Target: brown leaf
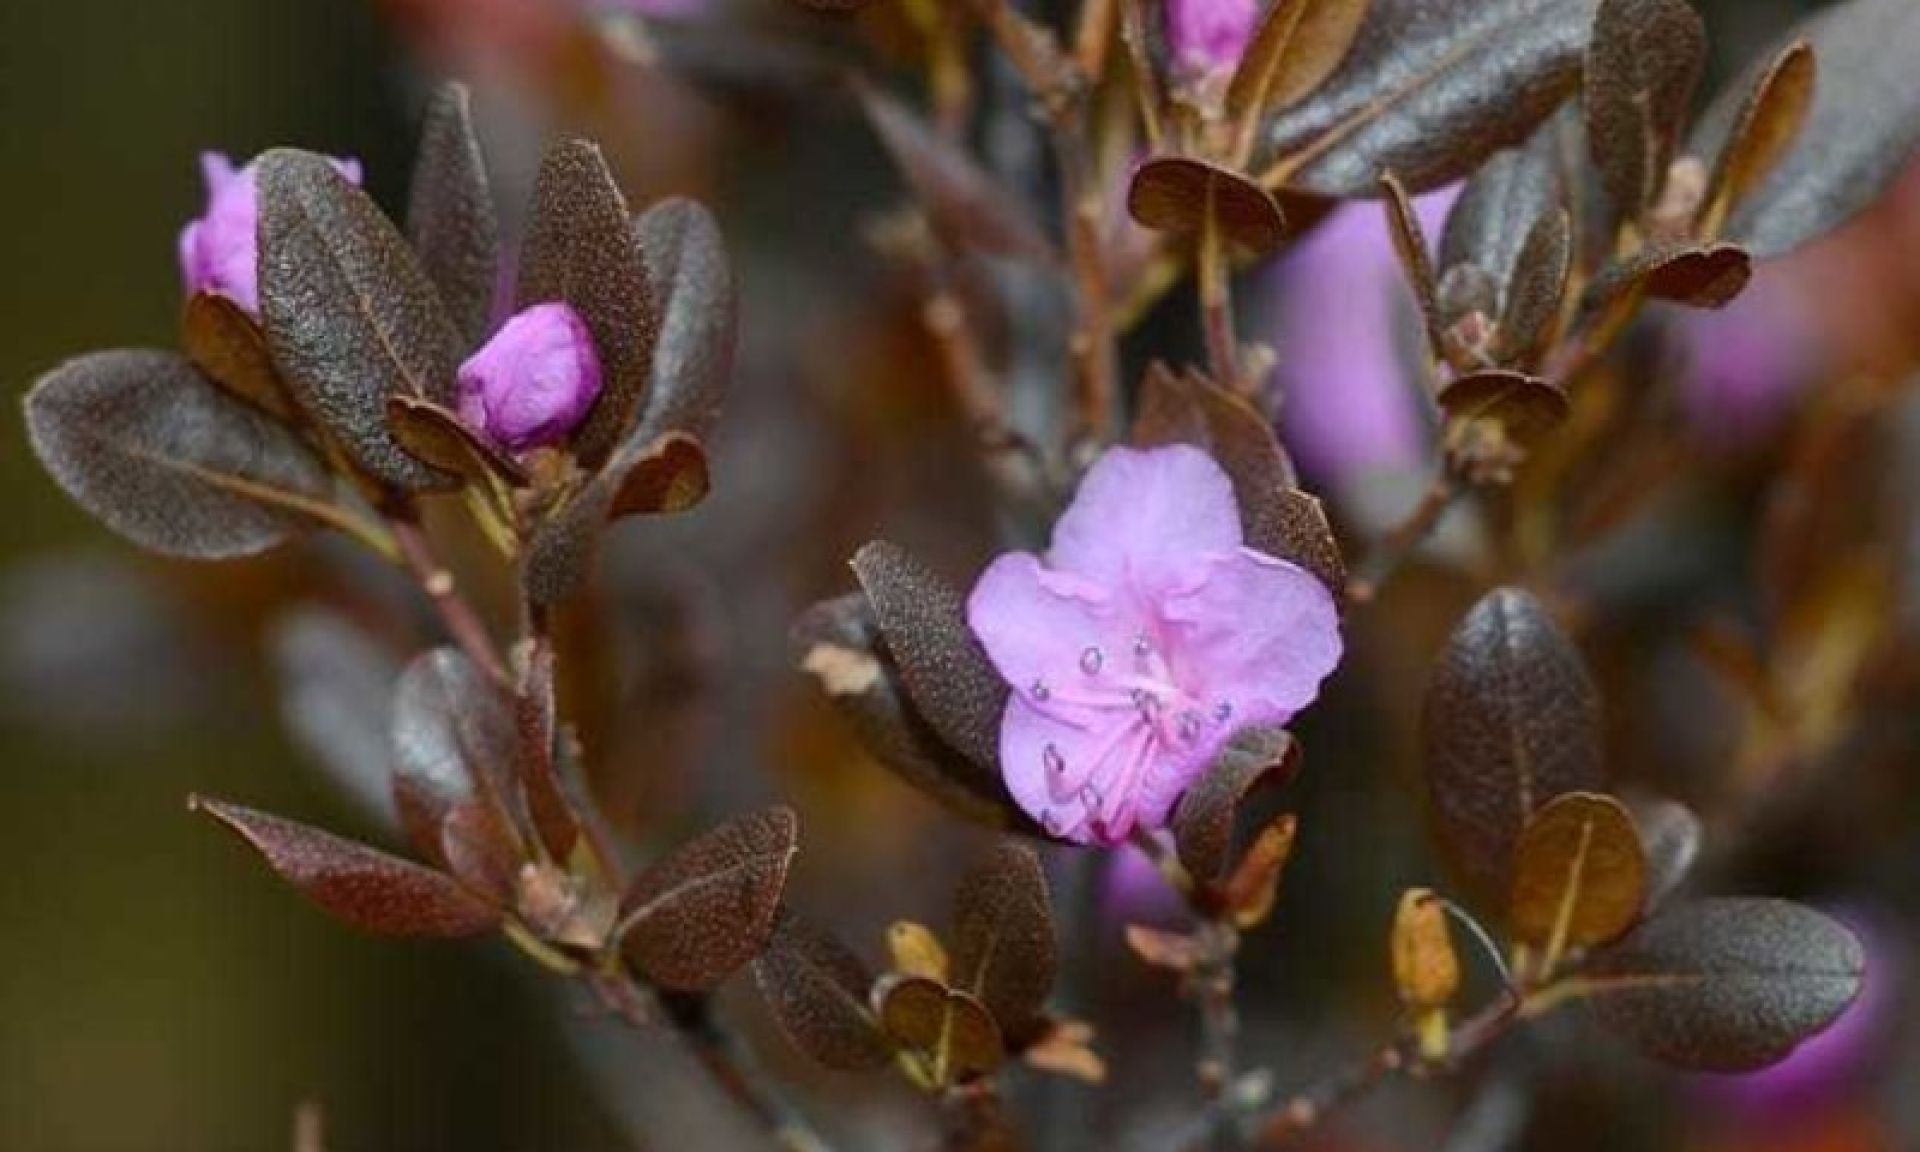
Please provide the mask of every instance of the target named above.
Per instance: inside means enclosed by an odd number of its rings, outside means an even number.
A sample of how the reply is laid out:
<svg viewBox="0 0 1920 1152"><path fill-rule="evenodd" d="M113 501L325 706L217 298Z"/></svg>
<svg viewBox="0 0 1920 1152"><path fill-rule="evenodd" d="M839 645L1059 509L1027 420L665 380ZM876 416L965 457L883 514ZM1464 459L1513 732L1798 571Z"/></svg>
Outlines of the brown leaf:
<svg viewBox="0 0 1920 1152"><path fill-rule="evenodd" d="M1438 405L1452 420L1497 419L1505 425L1509 436L1522 444L1529 443L1564 422L1571 409L1564 391L1553 382L1521 372L1502 369L1487 369L1458 377L1443 387L1437 398Z"/></svg>
<svg viewBox="0 0 1920 1152"><path fill-rule="evenodd" d="M1243 175L1194 158L1166 156L1146 160L1133 173L1126 202L1133 219L1144 227L1174 234L1197 234L1205 228L1209 211L1213 213L1221 233L1232 246L1251 257L1276 251L1284 239L1284 217L1274 196Z"/></svg>
<svg viewBox="0 0 1920 1152"><path fill-rule="evenodd" d="M1678 905L1652 919L1597 959L1580 979L1587 1006L1598 1019L1652 1057L1686 1069L1721 1072L1750 1072L1782 1060L1800 1043L1830 1025L1859 994L1866 966L1862 945L1848 930L1814 910L1783 901L1760 899L1716 899Z"/></svg>
<svg viewBox="0 0 1920 1152"><path fill-rule="evenodd" d="M630 440L651 444L670 432L698 441L709 437L718 419L722 398L731 380L738 325L738 302L734 274L719 225L705 208L690 200L671 198L649 207L633 224L645 260L661 316L659 341L653 355L651 387L645 411Z"/></svg>
<svg viewBox="0 0 1920 1152"><path fill-rule="evenodd" d="M1570 217L1564 209L1555 209L1539 219L1529 232L1506 293L1506 308L1500 319L1494 353L1497 363L1533 368L1536 363L1535 353L1548 327L1559 312L1571 270L1572 242Z"/></svg>
<svg viewBox="0 0 1920 1152"><path fill-rule="evenodd" d="M887 542L873 542L860 549L851 565L869 601L888 650L899 670L915 707L941 738L982 770L998 776L999 728L1010 690L967 625L963 596L902 548Z"/></svg>
<svg viewBox="0 0 1920 1152"><path fill-rule="evenodd" d="M439 292L450 318L464 335L467 348L478 348L490 335L498 269L500 242L497 215L483 156L472 121L470 92L463 84L451 83L442 86L429 104L416 157L406 218L408 233L422 267Z"/></svg>
<svg viewBox="0 0 1920 1152"><path fill-rule="evenodd" d="M952 939L952 984L981 1000L1006 1034L1015 1036L1025 1031L1039 1013L1052 988L1057 970L1057 947L1046 881L1037 855L1026 846L1004 842L964 876L955 894Z"/></svg>
<svg viewBox="0 0 1920 1152"><path fill-rule="evenodd" d="M1436 667L1426 697L1423 722L1428 789L1442 841L1472 878L1499 892L1509 891L1513 852L1531 815L1556 796L1569 792L1598 790L1604 785L1598 697L1579 652L1558 629L1534 596L1515 588L1500 588L1480 600L1457 628Z"/></svg>
<svg viewBox="0 0 1920 1152"><path fill-rule="evenodd" d="M1401 1001L1409 1010L1420 1012L1445 1008L1456 994L1462 978L1459 962L1453 945L1447 911L1443 901L1428 889L1407 889L1398 904L1390 944L1393 978Z"/></svg>
<svg viewBox="0 0 1920 1152"><path fill-rule="evenodd" d="M657 860L637 876L621 901L621 919L617 931L625 954L646 980L674 991L704 991L713 988L760 952L772 932L789 865L796 851L797 819L790 809L775 808L731 820Z"/></svg>
<svg viewBox="0 0 1920 1152"><path fill-rule="evenodd" d="M1639 797L1629 805L1642 840L1646 865L1646 890L1644 903L1648 913L1657 912L1688 878L1700 849L1703 832L1699 817L1681 802L1659 797Z"/></svg>
<svg viewBox="0 0 1920 1152"><path fill-rule="evenodd" d="M1094 1032L1091 1026L1075 1021L1059 1022L1040 1039L1026 1048L1021 1056L1029 1066L1039 1071L1068 1077L1093 1086L1106 1083L1107 1069L1104 1061L1091 1046Z"/></svg>
<svg viewBox="0 0 1920 1152"><path fill-rule="evenodd" d="M1784 156L1733 212L1724 235L1762 259L1782 255L1844 223L1875 200L1905 165L1920 140L1920 86L1912 83L1912 62L1920 52L1920 8L1905 0L1850 0L1812 15L1800 31L1818 58L1819 80L1803 127Z"/></svg>
<svg viewBox="0 0 1920 1152"><path fill-rule="evenodd" d="M995 765L979 766L944 743L911 702L896 664L885 650L867 597L859 593L818 604L802 615L792 631L797 663L818 680L836 709L847 719L865 749L896 775L958 815L993 828L1014 829L1036 835L1040 831L1012 800Z"/></svg>
<svg viewBox="0 0 1920 1152"><path fill-rule="evenodd" d="M525 468L468 427L456 413L440 405L411 397L397 396L389 399L387 417L396 441L412 455L435 467L460 476L469 483L483 486L493 477L515 486L526 486L529 478Z"/></svg>
<svg viewBox="0 0 1920 1152"><path fill-rule="evenodd" d="M1306 99L1270 119L1263 132L1267 153L1277 158L1261 177L1264 186L1320 196L1350 198L1375 194L1380 173L1393 170L1416 195L1466 175L1491 153L1520 142L1577 88L1594 0L1374 0L1342 65Z"/></svg>
<svg viewBox="0 0 1920 1152"><path fill-rule="evenodd" d="M1659 198L1705 62L1706 38L1704 23L1686 0L1602 0L1595 18L1584 78L1584 106L1590 146L1616 210L1626 219L1638 221Z"/></svg>
<svg viewBox="0 0 1920 1152"><path fill-rule="evenodd" d="M1400 263L1404 278L1413 291L1427 335L1431 355L1436 359L1443 358L1444 340L1442 330L1444 326L1439 309L1436 276L1426 236L1408 193L1397 177L1387 171L1380 179L1395 251Z"/></svg>
<svg viewBox="0 0 1920 1152"><path fill-rule="evenodd" d="M406 668L395 688L389 733L394 803L416 851L438 864L451 864L443 851L443 828L452 813L463 808L483 809L493 821L472 817L465 833L507 839L511 854L525 858L512 834L518 742L513 717L506 699L493 680L457 649L443 648L420 655Z"/></svg>
<svg viewBox="0 0 1920 1152"><path fill-rule="evenodd" d="M1231 860L1237 806L1251 788L1271 773L1287 779L1297 766L1298 746L1288 733L1280 729L1252 729L1238 734L1201 778L1179 800L1170 823L1180 861L1197 882L1212 883L1224 880Z"/></svg>
<svg viewBox="0 0 1920 1152"><path fill-rule="evenodd" d="M168 555L209 560L255 555L340 513L333 505L333 484L325 466L294 430L214 385L180 355L155 351L113 351L89 355L62 365L38 381L25 399L25 417L30 445L53 479L80 505L120 535L145 548Z"/></svg>
<svg viewBox="0 0 1920 1152"><path fill-rule="evenodd" d="M928 1074L938 1088L971 1080L995 1071L1004 1060L1005 1050L1001 1032L986 1007L976 997L925 978L894 975L882 977L873 990L874 1007L886 1032L902 1046L922 1054L928 1062Z"/></svg>
<svg viewBox="0 0 1920 1152"><path fill-rule="evenodd" d="M1660 255L1644 274L1644 285L1649 296L1699 307L1717 309L1731 302L1744 290L1752 274L1751 260L1747 252L1735 245L1717 244L1711 246L1685 249Z"/></svg>
<svg viewBox="0 0 1920 1152"><path fill-rule="evenodd" d="M541 302L561 301L574 308L589 329L603 370L603 389L572 441L573 453L589 471L597 468L625 438L647 401L660 322L655 293L624 198L596 144L577 139L563 141L548 149L539 172L522 250L515 306L521 310Z"/></svg>
<svg viewBox="0 0 1920 1152"><path fill-rule="evenodd" d="M406 241L367 196L338 173L329 159L306 152L277 148L256 161L259 196L259 277L263 325L275 364L309 416L329 430L358 465L386 485L408 490L446 488L455 479L415 459L396 442L387 424L386 400L398 394L439 403L450 403L463 339Z"/></svg>
<svg viewBox="0 0 1920 1152"><path fill-rule="evenodd" d="M1608 796L1591 793L1570 793L1556 797L1533 814L1515 849L1514 886L1509 908L1511 924L1517 939L1546 948L1556 957L1567 947L1587 948L1619 937L1639 920L1645 894L1646 870L1639 834L1625 806Z"/></svg>
<svg viewBox="0 0 1920 1152"><path fill-rule="evenodd" d="M1700 236L1717 240L1731 211L1742 202L1767 178L1798 137L1814 102L1816 63L1811 46L1804 41L1795 41L1782 50L1757 77L1732 123L1731 133L1722 148L1708 187Z"/></svg>
<svg viewBox="0 0 1920 1152"><path fill-rule="evenodd" d="M1146 964L1185 975L1198 967L1205 955L1198 939L1190 934L1170 932L1130 923L1125 929L1125 940L1130 950Z"/></svg>
<svg viewBox="0 0 1920 1152"><path fill-rule="evenodd" d="M836 1070L857 1071L882 1067L892 1058L892 1047L867 1003L874 980L867 968L834 937L790 912L782 910L767 948L753 962L756 983L781 1029L798 1048L823 1065Z"/></svg>
<svg viewBox="0 0 1920 1152"><path fill-rule="evenodd" d="M1295 564L1317 578L1329 591L1337 608L1345 609L1348 569L1320 499L1294 487L1279 491L1247 509L1246 542L1249 547Z"/></svg>
<svg viewBox="0 0 1920 1152"><path fill-rule="evenodd" d="M711 490L706 450L698 440L679 432L669 432L640 452L627 469L616 490L609 513L610 519L630 515L667 514L689 510L699 504Z"/></svg>
<svg viewBox="0 0 1920 1152"><path fill-rule="evenodd" d="M1268 108L1285 108L1309 94L1332 74L1350 49L1368 8L1369 0L1274 0L1241 56L1226 95L1226 110L1232 122L1257 121Z"/></svg>
<svg viewBox="0 0 1920 1152"><path fill-rule="evenodd" d="M500 921L498 912L450 877L402 859L301 824L225 802L195 797L189 799L189 809L205 812L245 840L275 872L332 915L355 927L387 936L453 938L477 935L493 928Z"/></svg>
<svg viewBox="0 0 1920 1152"><path fill-rule="evenodd" d="M240 399L283 422L297 425L302 418L298 405L273 364L266 339L256 320L229 298L204 291L190 296L184 309L182 328L182 351L209 379Z"/></svg>
<svg viewBox="0 0 1920 1152"><path fill-rule="evenodd" d="M1246 931L1265 922L1273 911L1281 878L1292 853L1297 825L1293 814L1283 814L1260 831L1224 885L1224 903L1231 913L1234 926Z"/></svg>
<svg viewBox="0 0 1920 1152"><path fill-rule="evenodd" d="M912 189L936 234L949 246L994 255L1043 261L1051 259L1053 249L1037 225L1021 207L1023 201L1009 193L967 153L932 130L920 117L877 89L862 85L860 92L864 109L879 138Z"/></svg>

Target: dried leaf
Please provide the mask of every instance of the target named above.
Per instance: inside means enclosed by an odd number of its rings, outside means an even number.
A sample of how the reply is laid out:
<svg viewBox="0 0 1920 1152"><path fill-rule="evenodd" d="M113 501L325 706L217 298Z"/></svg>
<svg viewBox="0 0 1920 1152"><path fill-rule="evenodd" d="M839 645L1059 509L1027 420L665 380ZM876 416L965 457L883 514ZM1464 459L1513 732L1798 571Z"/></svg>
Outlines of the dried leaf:
<svg viewBox="0 0 1920 1152"><path fill-rule="evenodd" d="M1244 175L1194 158L1168 156L1146 160L1133 173L1126 202L1133 219L1146 228L1177 234L1197 234L1206 226L1208 211L1213 212L1222 234L1231 245L1246 255L1257 256L1275 251L1284 239L1284 216L1273 196Z"/></svg>
<svg viewBox="0 0 1920 1152"><path fill-rule="evenodd" d="M1763 899L1714 899L1676 906L1653 919L1595 960L1583 980L1587 1004L1597 1018L1655 1059L1687 1069L1723 1072L1751 1071L1782 1060L1796 1045L1830 1025L1860 992L1866 958L1859 942L1846 928L1808 908L1783 901Z"/></svg>
<svg viewBox="0 0 1920 1152"><path fill-rule="evenodd" d="M1373 195L1381 172L1393 171L1415 195L1462 177L1495 151L1519 143L1577 88L1595 0L1486 0L1466 5L1453 0L1374 0L1341 67L1306 99L1271 119L1262 133L1275 160L1261 183L1293 192L1344 198Z"/></svg>
<svg viewBox="0 0 1920 1152"><path fill-rule="evenodd" d="M561 301L571 305L589 329L603 369L603 390L571 443L573 452L587 470L597 469L629 434L636 413L645 408L661 320L646 263L624 198L597 146L581 139L556 143L546 154L536 184L521 261L515 304L520 310L540 302Z"/></svg>
<svg viewBox="0 0 1920 1152"><path fill-rule="evenodd" d="M738 303L734 275L720 228L710 213L697 202L674 197L651 206L633 224L657 302L660 319L659 341L653 355L649 402L631 439L649 443L668 433L677 433L697 441L709 436L718 418L722 398L731 380L738 325Z"/></svg>
<svg viewBox="0 0 1920 1152"><path fill-rule="evenodd" d="M1042 1037L1023 1051L1022 1058L1029 1066L1039 1071L1065 1076L1093 1086L1106 1083L1107 1069L1104 1061L1091 1046L1094 1032L1091 1026L1077 1021L1058 1022Z"/></svg>
<svg viewBox="0 0 1920 1152"><path fill-rule="evenodd" d="M1291 814L1283 814L1261 830L1224 885L1224 901L1236 928L1247 930L1264 923L1271 914L1276 900L1279 883L1292 853L1297 827L1296 818Z"/></svg>
<svg viewBox="0 0 1920 1152"><path fill-rule="evenodd" d="M1229 118L1236 123L1247 117L1259 117L1267 108L1284 108L1309 94L1333 73L1354 43L1370 0L1277 0L1269 8L1242 55L1227 92L1226 107Z"/></svg>
<svg viewBox="0 0 1920 1152"><path fill-rule="evenodd" d="M1558 384L1523 372L1501 369L1486 369L1458 377L1444 386L1436 399L1439 406L1452 420L1496 419L1502 422L1511 438L1522 444L1529 443L1564 422L1570 411L1570 404L1564 391Z"/></svg>
<svg viewBox="0 0 1920 1152"><path fill-rule="evenodd" d="M1609 796L1591 793L1570 793L1556 797L1533 814L1515 849L1514 884L1509 917L1517 939L1549 948L1556 955L1568 946L1584 948L1608 942L1623 934L1639 920L1646 888L1646 864L1638 832L1626 807Z"/></svg>
<svg viewBox="0 0 1920 1152"><path fill-rule="evenodd" d="M1190 973L1198 967L1204 956L1199 940L1191 934L1171 932L1131 923L1125 927L1125 940L1130 950L1145 963L1151 966L1182 974Z"/></svg>
<svg viewBox="0 0 1920 1152"><path fill-rule="evenodd" d="M1699 852L1703 833L1699 818L1685 805L1673 800L1657 797L1642 797L1629 804L1642 841L1646 865L1645 907L1650 912L1657 912L1667 900L1687 880Z"/></svg>
<svg viewBox="0 0 1920 1152"><path fill-rule="evenodd" d="M225 802L196 797L189 799L189 809L206 812L251 845L275 872L332 915L357 928L387 936L458 938L487 932L499 922L498 912L450 877L402 859L301 824Z"/></svg>
<svg viewBox="0 0 1920 1152"><path fill-rule="evenodd" d="M867 1003L874 980L867 968L832 935L790 912L782 910L766 950L753 960L755 980L774 1018L794 1045L824 1066L835 1070L858 1071L881 1067L892 1058L892 1047Z"/></svg>
<svg viewBox="0 0 1920 1152"><path fill-rule="evenodd" d="M1445 1008L1457 993L1461 980L1460 964L1452 942L1448 913L1442 900L1428 888L1407 889L1398 904L1390 941L1393 978L1401 1001L1410 1011L1422 1012Z"/></svg>
<svg viewBox="0 0 1920 1152"><path fill-rule="evenodd" d="M1584 106L1590 147L1615 207L1624 218L1637 221L1659 198L1705 62L1706 38L1704 23L1686 0L1602 0L1595 18L1584 77Z"/></svg>
<svg viewBox="0 0 1920 1152"><path fill-rule="evenodd" d="M1204 884L1224 880L1230 863L1237 806L1248 791L1270 773L1289 778L1297 764L1298 747L1289 734L1279 729L1251 729L1237 736L1193 787L1184 794L1176 806L1171 823L1179 860L1193 877Z"/></svg>
<svg viewBox="0 0 1920 1152"><path fill-rule="evenodd" d="M1920 7L1907 0L1851 0L1816 14L1801 30L1818 59L1819 79L1809 114L1786 154L1752 193L1735 208L1725 235L1762 259L1781 255L1841 225L1874 200L1905 165L1920 139L1920 86L1912 83L1912 62L1920 56Z"/></svg>
<svg viewBox="0 0 1920 1152"><path fill-rule="evenodd" d="M899 670L916 708L944 741L983 770L997 776L999 726L1010 691L966 623L964 598L905 550L888 542L873 542L860 549L851 565L869 601L888 650Z"/></svg>
<svg viewBox="0 0 1920 1152"><path fill-rule="evenodd" d="M208 378L232 394L282 422L297 425L302 418L296 401L274 367L266 339L256 320L231 299L218 294L202 292L189 297L184 311L181 338L184 353Z"/></svg>
<svg viewBox="0 0 1920 1152"><path fill-rule="evenodd" d="M1752 275L1751 260L1747 252L1735 245L1716 244L1661 254L1644 273L1644 287L1649 296L1703 308L1720 308L1731 302L1744 290Z"/></svg>
<svg viewBox="0 0 1920 1152"><path fill-rule="evenodd" d="M936 234L950 247L993 255L1042 261L1051 259L1052 248L1036 223L1020 207L1022 200L1010 194L966 152L931 129L920 117L877 89L862 86L861 97L867 115L881 141L913 191Z"/></svg>
<svg viewBox="0 0 1920 1152"><path fill-rule="evenodd" d="M120 535L154 552L199 559L222 559L258 553L319 522L314 513L332 514L332 481L325 467L293 430L215 386L181 356L157 351L112 351L72 360L42 378L26 397L25 412L30 444L49 473L74 500Z"/></svg>
<svg viewBox="0 0 1920 1152"><path fill-rule="evenodd" d="M1429 794L1442 840L1470 875L1497 891L1509 890L1513 852L1528 821L1546 803L1565 792L1598 791L1603 785L1598 697L1580 655L1530 593L1501 587L1479 601L1455 631L1437 665L1427 693L1423 726Z"/></svg>
<svg viewBox="0 0 1920 1152"><path fill-rule="evenodd" d="M720 983L763 950L773 929L788 868L797 849L797 819L790 809L776 808L733 819L668 854L640 873L622 899L619 933L625 955L648 981L674 991L707 991Z"/></svg>
<svg viewBox="0 0 1920 1152"><path fill-rule="evenodd" d="M952 941L953 985L980 999L1008 1036L1023 1033L1040 1011L1053 985L1057 969L1057 946L1045 875L1032 848L1004 842L963 878L955 896Z"/></svg>
<svg viewBox="0 0 1920 1152"><path fill-rule="evenodd" d="M470 93L464 85L453 83L442 86L428 106L415 163L406 218L408 233L426 274L439 291L448 314L464 336L468 348L479 347L490 334L500 248L499 223L481 149L472 121Z"/></svg>
<svg viewBox="0 0 1920 1152"><path fill-rule="evenodd" d="M883 976L873 991L875 1009L887 1034L905 1047L924 1055L929 1064L929 1074L936 1087L963 1082L994 1072L1004 1060L1005 1050L1001 1032L985 1006L977 998L923 977Z"/></svg>
<svg viewBox="0 0 1920 1152"><path fill-rule="evenodd" d="M962 817L996 828L1012 828L1036 834L1038 830L1012 800L995 766L979 766L944 743L910 702L897 666L886 652L866 596L857 593L816 605L803 614L792 631L796 662L818 679L836 709L848 720L865 749L903 780Z"/></svg>
<svg viewBox="0 0 1920 1152"><path fill-rule="evenodd" d="M1776 55L1752 84L1749 93L1731 123L1731 134L1722 147L1706 194L1704 222L1699 234L1717 239L1731 210L1746 199L1773 170L1801 132L1813 104L1817 69L1812 47L1804 41L1795 41ZM1702 136L1715 131L1711 116L1703 122ZM1711 152L1704 144L1699 149L1702 155Z"/></svg>
<svg viewBox="0 0 1920 1152"><path fill-rule="evenodd" d="M325 609L305 606L276 623L269 638L269 650L280 691L281 718L294 739L356 805L384 829L399 832L399 820L392 793L389 758L393 689L403 669L387 647L341 614Z"/></svg>
<svg viewBox="0 0 1920 1152"><path fill-rule="evenodd" d="M366 195L342 177L326 157L280 148L258 160L260 291L263 324L275 363L308 414L327 428L362 469L383 483L402 489L445 488L453 479L413 458L394 439L386 423L386 400L399 394L444 404L450 402L462 339L406 241Z"/></svg>
<svg viewBox="0 0 1920 1152"><path fill-rule="evenodd" d="M893 923L888 930L887 941L893 969L906 975L923 977L944 983L950 980L950 963L945 947L931 929L919 923L904 920Z"/></svg>

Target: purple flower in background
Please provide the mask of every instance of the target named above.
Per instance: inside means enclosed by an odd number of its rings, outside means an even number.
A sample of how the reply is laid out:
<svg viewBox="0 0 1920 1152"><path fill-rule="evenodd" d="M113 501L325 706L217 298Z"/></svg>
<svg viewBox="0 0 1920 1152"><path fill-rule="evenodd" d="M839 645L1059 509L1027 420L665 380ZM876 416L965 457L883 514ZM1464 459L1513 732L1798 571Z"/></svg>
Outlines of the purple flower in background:
<svg viewBox="0 0 1920 1152"><path fill-rule="evenodd" d="M1194 447L1174 446L1146 451L1114 448L1098 459L1057 525L1047 555L1008 553L989 566L969 597L968 620L998 670L1014 688L1002 720L999 749L1003 776L1015 800L1053 835L1080 843L1117 844L1135 829L1163 827L1180 795L1201 776L1230 737L1248 726L1281 724L1310 702L1342 653L1338 619L1330 594L1311 574L1246 546L1230 480L1211 458Z"/></svg>
<svg viewBox="0 0 1920 1152"><path fill-rule="evenodd" d="M1256 0L1167 0L1165 12L1165 31L1178 71L1190 78L1202 78L1230 73L1237 65L1253 33L1260 15L1260 7Z"/></svg>
<svg viewBox="0 0 1920 1152"><path fill-rule="evenodd" d="M1418 384L1407 372L1422 336L1419 319L1398 264L1385 214L1379 204L1355 203L1338 208L1279 265L1275 334L1284 399L1280 431L1304 471L1334 487L1367 472L1407 470L1425 463L1428 439L1418 400ZM1458 190L1456 186L1425 194L1414 203L1426 235L1437 238Z"/></svg>
<svg viewBox="0 0 1920 1152"><path fill-rule="evenodd" d="M1694 433L1710 446L1735 450L1765 438L1788 412L1803 386L1813 378L1819 357L1818 338L1789 276L1775 275L1762 264L1744 292L1723 310L1685 312L1678 317L1678 341L1688 363L1680 394L1681 409Z"/></svg>
<svg viewBox="0 0 1920 1152"><path fill-rule="evenodd" d="M506 451L517 453L565 442L589 411L602 389L602 371L590 332L575 311L563 302L534 305L510 318L488 342L462 365L458 373L458 406L460 417L469 427Z"/></svg>
<svg viewBox="0 0 1920 1152"><path fill-rule="evenodd" d="M251 314L258 317L257 252L257 193L253 163L237 170L223 153L202 153L201 164L208 195L206 211L182 230L177 247L186 294L211 293L227 297ZM357 185L363 179L359 162L343 158L333 162L343 177Z"/></svg>

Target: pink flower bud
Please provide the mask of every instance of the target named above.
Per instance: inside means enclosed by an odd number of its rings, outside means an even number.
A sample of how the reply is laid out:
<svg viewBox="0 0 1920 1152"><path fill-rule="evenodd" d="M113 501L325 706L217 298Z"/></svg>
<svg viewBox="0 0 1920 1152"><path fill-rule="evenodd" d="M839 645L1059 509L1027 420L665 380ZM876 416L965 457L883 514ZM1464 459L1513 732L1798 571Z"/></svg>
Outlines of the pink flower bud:
<svg viewBox="0 0 1920 1152"><path fill-rule="evenodd" d="M1236 67L1254 32L1260 13L1258 0L1167 0L1165 11L1166 34L1177 70L1190 80L1228 74Z"/></svg>
<svg viewBox="0 0 1920 1152"><path fill-rule="evenodd" d="M510 318L483 348L466 361L458 371L459 415L468 426L504 450L515 453L565 443L586 416L602 389L602 371L591 334L577 313L563 302L534 305Z"/></svg>
<svg viewBox="0 0 1920 1152"><path fill-rule="evenodd" d="M179 255L185 291L190 295L205 292L227 297L254 316L259 314L257 274L257 228L258 208L254 164L236 170L224 154L209 152L200 157L209 199L204 214L184 227L179 239ZM343 158L333 162L342 176L357 185L363 179L359 162Z"/></svg>

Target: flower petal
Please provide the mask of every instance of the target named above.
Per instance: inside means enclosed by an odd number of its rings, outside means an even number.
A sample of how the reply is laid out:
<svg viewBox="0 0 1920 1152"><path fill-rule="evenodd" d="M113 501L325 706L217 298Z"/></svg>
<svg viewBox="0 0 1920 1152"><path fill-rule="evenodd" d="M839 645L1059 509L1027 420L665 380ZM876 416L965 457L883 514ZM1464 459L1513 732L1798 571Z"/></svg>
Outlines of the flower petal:
<svg viewBox="0 0 1920 1152"><path fill-rule="evenodd" d="M1037 684L1050 690L1069 686L1088 676L1089 667L1096 676L1139 628L1139 617L1130 600L1088 580L1048 570L1037 557L1023 552L1001 556L984 572L968 598L968 624L981 641L995 667L1017 692L1032 695Z"/></svg>
<svg viewBox="0 0 1920 1152"><path fill-rule="evenodd" d="M1103 817L1123 809L1134 811L1133 788L1117 795L1117 777L1125 759L1142 752L1141 743L1152 744L1146 728L1130 712L1049 708L1043 711L1018 694L1011 696L1002 720L1000 754L1003 779L1016 802L1051 835L1080 844L1114 844L1125 840L1133 825L1131 818L1122 829Z"/></svg>
<svg viewBox="0 0 1920 1152"><path fill-rule="evenodd" d="M1181 583L1181 573L1201 557L1235 550L1243 544L1242 526L1230 479L1217 463L1203 451L1185 444L1146 450L1111 448L1088 470L1073 501L1055 526L1049 560L1053 566L1117 589L1132 587L1147 598L1158 596Z"/></svg>
<svg viewBox="0 0 1920 1152"><path fill-rule="evenodd" d="M1342 652L1338 615L1329 592L1315 577L1292 564L1246 548L1214 561L1206 581L1164 602L1169 657L1177 680L1188 692L1214 706L1224 702L1231 706L1231 728L1284 723L1316 697L1320 682L1335 668Z"/></svg>

